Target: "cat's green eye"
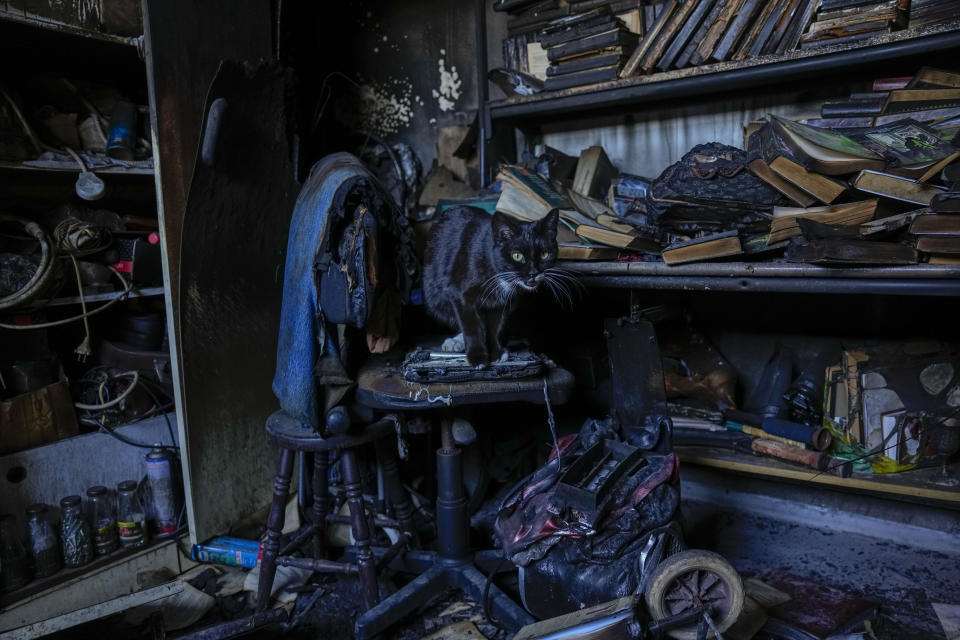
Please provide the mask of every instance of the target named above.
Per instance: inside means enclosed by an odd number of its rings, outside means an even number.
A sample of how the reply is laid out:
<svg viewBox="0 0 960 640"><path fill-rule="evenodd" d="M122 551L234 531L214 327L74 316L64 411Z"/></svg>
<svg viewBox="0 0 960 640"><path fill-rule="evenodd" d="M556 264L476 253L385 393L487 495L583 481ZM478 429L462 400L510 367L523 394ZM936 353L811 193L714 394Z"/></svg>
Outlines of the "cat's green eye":
<svg viewBox="0 0 960 640"><path fill-rule="evenodd" d="M547 251L545 251L540 254L540 258L541 260L545 260L549 258L551 254Z"/></svg>
<svg viewBox="0 0 960 640"><path fill-rule="evenodd" d="M522 253L516 251L511 254L511 258L516 262L520 262L520 263L524 262L524 257Z"/></svg>

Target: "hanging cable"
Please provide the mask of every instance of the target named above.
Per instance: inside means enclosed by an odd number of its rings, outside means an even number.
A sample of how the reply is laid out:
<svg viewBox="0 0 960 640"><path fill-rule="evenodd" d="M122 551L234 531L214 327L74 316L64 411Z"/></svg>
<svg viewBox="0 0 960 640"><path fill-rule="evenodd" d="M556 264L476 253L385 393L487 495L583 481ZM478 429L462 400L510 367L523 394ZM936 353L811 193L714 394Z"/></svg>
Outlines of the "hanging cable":
<svg viewBox="0 0 960 640"><path fill-rule="evenodd" d="M0 328L16 330L27 330L40 329L63 325L83 319L97 314L105 310L120 301L126 299L133 288L123 277L117 270L112 267L108 267L124 285L124 290L119 296L92 310L69 318L39 324L25 325L16 325L0 323Z"/></svg>

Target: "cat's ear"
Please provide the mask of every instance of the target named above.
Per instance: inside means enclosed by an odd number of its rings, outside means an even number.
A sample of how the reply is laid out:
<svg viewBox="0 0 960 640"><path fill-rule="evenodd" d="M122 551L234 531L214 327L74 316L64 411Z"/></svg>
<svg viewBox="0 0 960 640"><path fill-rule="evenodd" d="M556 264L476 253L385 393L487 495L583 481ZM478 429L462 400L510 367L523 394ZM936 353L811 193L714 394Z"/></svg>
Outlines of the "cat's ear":
<svg viewBox="0 0 960 640"><path fill-rule="evenodd" d="M559 220L559 209L554 208L545 216L536 223L536 229L538 233L543 235L552 240L556 237Z"/></svg>
<svg viewBox="0 0 960 640"><path fill-rule="evenodd" d="M495 212L492 219L492 228L495 243L499 245L509 241L519 233L515 222L508 216L500 212Z"/></svg>

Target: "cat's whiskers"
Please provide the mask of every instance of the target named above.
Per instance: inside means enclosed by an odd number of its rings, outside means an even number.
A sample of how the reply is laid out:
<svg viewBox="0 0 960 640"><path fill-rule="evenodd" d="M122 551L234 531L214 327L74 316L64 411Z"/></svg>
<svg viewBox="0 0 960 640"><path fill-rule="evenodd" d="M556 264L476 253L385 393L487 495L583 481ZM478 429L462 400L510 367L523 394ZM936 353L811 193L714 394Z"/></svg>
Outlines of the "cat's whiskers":
<svg viewBox="0 0 960 640"><path fill-rule="evenodd" d="M481 286L481 294L477 304L483 306L488 300L496 303L495 306L504 306L516 290L515 282L519 279L516 273L510 272L498 272L484 281Z"/></svg>
<svg viewBox="0 0 960 640"><path fill-rule="evenodd" d="M571 307L574 307L573 292L574 287L580 295L586 287L570 272L559 268L548 268L543 271L544 280L548 285L556 300L562 305L567 304Z"/></svg>

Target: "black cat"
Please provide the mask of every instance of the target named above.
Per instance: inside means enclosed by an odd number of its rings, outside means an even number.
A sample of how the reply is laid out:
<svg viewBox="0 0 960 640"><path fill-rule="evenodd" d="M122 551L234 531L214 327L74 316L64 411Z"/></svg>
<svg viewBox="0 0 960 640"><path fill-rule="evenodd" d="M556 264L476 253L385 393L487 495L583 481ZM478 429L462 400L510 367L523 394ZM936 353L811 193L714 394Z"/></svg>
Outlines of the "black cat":
<svg viewBox="0 0 960 640"><path fill-rule="evenodd" d="M492 216L478 208L461 206L446 210L433 226L425 250L423 281L424 298L429 313L442 323L461 332L468 361L475 365L484 365L499 358L504 353L499 338L512 299L517 293L534 291L544 283L558 299L571 300L570 287L575 281L571 275L555 267L558 249L556 239L559 212L555 209L538 221L523 223L498 212Z"/></svg>

